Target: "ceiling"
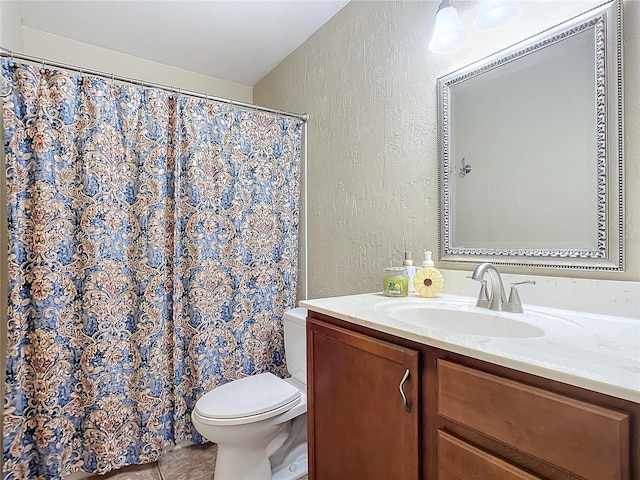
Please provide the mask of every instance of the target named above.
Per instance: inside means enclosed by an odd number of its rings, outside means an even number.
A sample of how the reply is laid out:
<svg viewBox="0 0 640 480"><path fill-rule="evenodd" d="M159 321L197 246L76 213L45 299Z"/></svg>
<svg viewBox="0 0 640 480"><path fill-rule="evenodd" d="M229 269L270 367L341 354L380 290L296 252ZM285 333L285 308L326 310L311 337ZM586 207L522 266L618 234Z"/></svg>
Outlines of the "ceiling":
<svg viewBox="0 0 640 480"><path fill-rule="evenodd" d="M24 26L86 43L249 86L253 86L341 9L350 0L70 0L20 0L21 15Z"/></svg>

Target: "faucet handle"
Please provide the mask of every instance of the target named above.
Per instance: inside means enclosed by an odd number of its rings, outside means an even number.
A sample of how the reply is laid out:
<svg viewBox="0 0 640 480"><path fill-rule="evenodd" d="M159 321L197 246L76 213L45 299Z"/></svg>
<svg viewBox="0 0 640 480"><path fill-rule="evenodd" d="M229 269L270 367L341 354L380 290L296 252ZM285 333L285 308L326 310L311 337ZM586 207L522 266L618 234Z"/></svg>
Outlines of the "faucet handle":
<svg viewBox="0 0 640 480"><path fill-rule="evenodd" d="M481 285L477 301L475 306L480 307L487 308L489 304L489 297L487 287L487 281L483 279L475 279L471 276L467 276L467 278L477 281L481 283Z"/></svg>
<svg viewBox="0 0 640 480"><path fill-rule="evenodd" d="M521 300L517 288L519 285L528 284L534 285L537 283L531 279L527 281L517 282L510 284L510 292L508 300L506 306L505 310L516 313L522 313L523 311Z"/></svg>

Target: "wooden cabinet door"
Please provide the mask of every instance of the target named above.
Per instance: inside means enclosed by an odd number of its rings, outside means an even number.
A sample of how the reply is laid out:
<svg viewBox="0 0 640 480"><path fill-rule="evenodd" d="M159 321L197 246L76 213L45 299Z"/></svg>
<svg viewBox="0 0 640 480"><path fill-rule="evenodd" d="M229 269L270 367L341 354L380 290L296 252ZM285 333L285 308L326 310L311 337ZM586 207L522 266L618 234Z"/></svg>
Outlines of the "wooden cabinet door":
<svg viewBox="0 0 640 480"><path fill-rule="evenodd" d="M392 479L417 480L420 474L419 449L419 352L405 348L310 318L307 323L308 339L308 400L310 480L343 480L347 479L388 480Z"/></svg>

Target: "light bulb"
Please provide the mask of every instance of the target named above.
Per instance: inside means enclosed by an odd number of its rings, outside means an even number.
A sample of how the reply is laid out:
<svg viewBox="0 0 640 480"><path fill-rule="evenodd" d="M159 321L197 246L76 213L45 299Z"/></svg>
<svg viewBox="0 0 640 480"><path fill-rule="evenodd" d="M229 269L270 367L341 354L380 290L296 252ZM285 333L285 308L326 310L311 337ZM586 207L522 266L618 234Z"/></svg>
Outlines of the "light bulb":
<svg viewBox="0 0 640 480"><path fill-rule="evenodd" d="M474 22L474 27L479 30L492 30L497 28L516 17L520 9L516 2L508 0L481 0L479 10Z"/></svg>
<svg viewBox="0 0 640 480"><path fill-rule="evenodd" d="M457 50L468 41L469 37L465 29L455 8L451 6L449 0L443 0L437 12L433 36L429 44L429 48L433 53L440 54L452 53Z"/></svg>

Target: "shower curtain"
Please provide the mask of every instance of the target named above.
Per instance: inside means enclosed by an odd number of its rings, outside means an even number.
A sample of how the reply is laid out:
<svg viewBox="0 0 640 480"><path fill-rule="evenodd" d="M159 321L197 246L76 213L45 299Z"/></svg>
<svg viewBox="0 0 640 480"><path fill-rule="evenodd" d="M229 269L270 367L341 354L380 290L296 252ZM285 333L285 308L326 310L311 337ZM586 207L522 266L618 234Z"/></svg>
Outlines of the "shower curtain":
<svg viewBox="0 0 640 480"><path fill-rule="evenodd" d="M79 471L102 473L130 464L152 462L161 457L164 446L185 440L202 441L189 420L196 400L209 389L239 377L265 371L284 374L282 313L295 305L302 121L277 115L238 109L226 104L139 86L118 84L106 79L2 61L2 75L14 86L3 104L9 234L8 334L4 421L4 479L58 479Z"/></svg>

